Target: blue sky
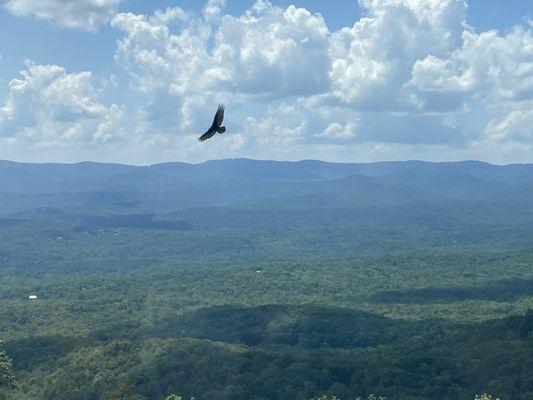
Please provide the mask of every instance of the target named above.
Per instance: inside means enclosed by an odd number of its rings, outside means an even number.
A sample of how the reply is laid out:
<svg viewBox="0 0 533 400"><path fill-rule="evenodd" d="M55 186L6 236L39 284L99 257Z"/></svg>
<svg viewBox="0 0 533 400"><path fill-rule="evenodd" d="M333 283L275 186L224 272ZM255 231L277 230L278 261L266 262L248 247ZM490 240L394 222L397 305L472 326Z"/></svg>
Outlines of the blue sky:
<svg viewBox="0 0 533 400"><path fill-rule="evenodd" d="M71 0L66 7L62 0L0 0L0 159L69 162L89 160L143 164L174 160L196 162L214 158L239 157L294 160L312 158L334 161L371 161L401 159L447 160L478 159L498 163L533 162L533 0L379 0L211 1ZM227 133L203 144L195 139L206 129L219 102L225 102Z"/></svg>

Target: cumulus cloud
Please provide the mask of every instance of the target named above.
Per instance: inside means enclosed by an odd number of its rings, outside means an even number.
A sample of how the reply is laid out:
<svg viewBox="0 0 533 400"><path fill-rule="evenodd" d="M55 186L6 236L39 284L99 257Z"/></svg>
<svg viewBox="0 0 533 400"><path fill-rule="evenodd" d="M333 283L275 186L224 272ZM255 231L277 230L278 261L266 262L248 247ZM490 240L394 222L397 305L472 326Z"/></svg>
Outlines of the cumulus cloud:
<svg viewBox="0 0 533 400"><path fill-rule="evenodd" d="M82 29L90 31L95 31L102 25L108 22L112 15L115 14L122 0L71 0L67 1L61 0L7 0L4 6L7 11L16 16L32 16L44 20L48 20L53 22L62 28L69 28Z"/></svg>
<svg viewBox="0 0 533 400"><path fill-rule="evenodd" d="M9 84L9 94L6 102L0 109L0 136L9 139L11 143L24 144L40 147L78 145L98 145L118 139L122 135L124 112L122 108L114 104L106 106L99 99L99 90L93 83L92 73L87 71L76 73L67 73L64 68L56 65L35 65L29 62L26 69L21 72L21 79L13 79Z"/></svg>
<svg viewBox="0 0 533 400"><path fill-rule="evenodd" d="M342 102L363 109L378 111L416 110L421 107L415 93L405 86L411 80L412 69L417 60L424 58L430 54L437 56L447 56L460 44L466 13L466 4L461 0L429 0L424 2L405 0L361 0L360 4L366 9L366 15L354 24L353 28L344 28L332 34L330 49L332 68L330 75L333 88L333 96Z"/></svg>
<svg viewBox="0 0 533 400"><path fill-rule="evenodd" d="M187 160L234 156L349 159L351 155L367 154L369 159L442 157L445 147L467 158L494 157L498 150L507 151L508 157L525 153L533 141L531 130L533 102L533 38L531 22L527 20L504 34L494 30L478 32L466 22L466 0L358 0L364 15L351 26L331 32L321 15L296 6L281 7L259 0L240 16L228 15L225 0L208 0L198 14L175 6L147 15L116 12L121 0L75 0L66 5L57 0L30 1L10 0L4 4L11 13L53 20L61 26L94 30L111 17L111 26L120 34L115 53L115 64L124 72L139 108L104 103L101 89L90 72L69 73L59 66L29 65L20 79L11 80L7 102L0 108L0 134L11 139L63 144L78 141L92 145L115 142L128 129L128 146L143 149L137 156L152 161L177 158ZM217 146L199 145L195 138L210 124L217 103L225 103L227 134L217 136Z"/></svg>
<svg viewBox="0 0 533 400"><path fill-rule="evenodd" d="M421 90L439 92L454 91L484 93L494 96L515 100L527 99L533 96L533 64L531 56L533 52L533 35L522 27L516 27L512 32L504 36L499 36L497 31L489 31L478 34L466 31L463 34L463 42L461 47L456 49L448 59L441 59L431 55L418 61L415 65L413 71L413 84Z"/></svg>
<svg viewBox="0 0 533 400"><path fill-rule="evenodd" d="M531 132L531 117L530 112L533 96L533 36L531 31L519 26L504 36L499 35L497 31L490 31L479 33L464 31L462 44L447 58L426 57L415 64L411 83L428 99L435 101L443 101L447 98L459 99L466 109L463 114L479 119L479 115L484 115L477 129L480 135L475 141L488 142L514 141L524 143L533 139ZM481 123L487 123L485 128Z"/></svg>
<svg viewBox="0 0 533 400"><path fill-rule="evenodd" d="M207 21L211 21L218 22L221 17L223 9L226 5L226 0L209 0L203 10L203 15Z"/></svg>
<svg viewBox="0 0 533 400"><path fill-rule="evenodd" d="M217 138L223 144L218 148L229 152L254 146L260 148L272 143L286 143L305 134L305 123L292 117L286 107L274 115L255 115L252 108L264 109L263 103L272 103L272 109L277 109L278 101L288 97L308 96L327 91L329 87L329 59L327 53L329 42L329 30L321 16L293 6L284 9L263 1L257 1L253 7L240 17L224 15L225 0L210 0L200 16L191 15L177 7L149 16L126 13L117 14L111 21L111 25L125 34L119 41L115 56L116 62L127 71L131 78L131 88L149 97L141 111L143 122L139 127L148 136L159 140L147 139L150 144L174 143L173 135L201 135L205 124L211 122L213 110L218 102L229 105L232 112L227 113L226 124L233 135L233 139ZM245 131L256 132L244 141L243 136Z"/></svg>
<svg viewBox="0 0 533 400"><path fill-rule="evenodd" d="M235 140L221 139L220 151L270 154L273 148L300 147L316 150L316 146L348 146L372 143L379 155L391 147L414 145L474 148L483 141L528 138L529 113L524 106L533 97L533 37L530 26L518 26L504 36L496 31L476 32L466 21L467 3L463 0L358 0L365 13L353 26L330 32L322 16L294 6L283 8L264 0L259 0L241 16L226 15L224 0L208 0L200 15L190 14L180 8L170 8L150 16L122 13L113 17L111 25L123 33L116 50L115 59L130 76L132 89L149 96L142 110L143 130L158 138L153 144L166 138L166 147L173 143L172 135L192 137L194 130L209 118L214 105L223 101L230 105L229 124Z"/></svg>
<svg viewBox="0 0 533 400"><path fill-rule="evenodd" d="M488 140L496 142L509 141L523 143L533 143L533 102L528 102L524 109L512 111L500 119L492 119L487 126L486 131Z"/></svg>
<svg viewBox="0 0 533 400"><path fill-rule="evenodd" d="M194 22L189 26L180 26L181 30L180 35L171 34L171 25L175 22L184 22L187 14L181 8L168 8L164 13L157 13L152 17L130 13L119 13L111 20L111 26L126 33L126 37L119 40L115 57L116 61L128 71L132 78L132 88L145 92L163 89L169 91L171 86L176 89L181 87L183 91L190 87L198 78L200 70L207 70L209 66L209 61L205 50L208 33L202 32L202 28L207 29L206 24L199 28Z"/></svg>
<svg viewBox="0 0 533 400"><path fill-rule="evenodd" d="M173 29L163 19L128 13L117 14L111 22L112 26L124 32L126 36L119 41L116 57L117 61L129 71L133 79L133 87L143 91L166 89L176 95L228 91L234 94L254 95L271 99L287 96L307 95L327 90L329 82L328 77L329 61L327 53L329 31L321 16L293 6L283 9L260 0L242 16L221 15L225 1L211 0L205 6L202 18L195 18Z"/></svg>
<svg viewBox="0 0 533 400"><path fill-rule="evenodd" d="M347 139L351 138L355 136L356 126L352 123L348 123L344 125L337 122L331 122L322 133L315 135L318 137L330 138L339 139Z"/></svg>
<svg viewBox="0 0 533 400"><path fill-rule="evenodd" d="M311 95L328 89L329 84L327 75L330 65L326 52L328 44L329 31L321 15L314 15L304 9L291 6L284 10L264 2L257 2L254 8L239 18L225 16L216 35L216 43L213 55L219 66L226 71L228 78L226 82L229 88L245 93L269 95L275 97Z"/></svg>

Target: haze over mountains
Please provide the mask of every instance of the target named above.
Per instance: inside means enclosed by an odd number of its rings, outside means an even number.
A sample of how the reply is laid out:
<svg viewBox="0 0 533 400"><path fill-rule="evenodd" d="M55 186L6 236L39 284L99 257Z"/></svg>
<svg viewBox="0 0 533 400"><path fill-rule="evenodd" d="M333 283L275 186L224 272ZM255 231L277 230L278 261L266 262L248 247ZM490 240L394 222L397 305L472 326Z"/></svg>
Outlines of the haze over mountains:
<svg viewBox="0 0 533 400"><path fill-rule="evenodd" d="M75 164L31 164L0 161L0 212L3 217L54 217L69 218L78 215L120 216L113 224L129 226L129 221L140 227L152 219L143 216L160 214L167 218L187 223L167 226L178 228L201 226L228 227L238 225L238 219L226 217L237 211L242 221L255 227L288 226L296 227L302 225L308 227L358 225L374 215L378 223L388 216L395 219L426 216L440 216L445 220L488 222L525 223L533 217L530 206L533 202L533 164L498 166L476 161L437 163L415 161L360 164L342 164L313 161L288 162L229 159L196 164L168 163L146 166L135 166L86 162ZM301 218L299 212L315 210L313 218ZM272 218L266 215L276 211L286 213Z"/></svg>
<svg viewBox="0 0 533 400"><path fill-rule="evenodd" d="M390 247L393 242L412 249L425 246L466 246L489 242L494 246L518 246L527 242L526 234L533 220L533 164L498 166L475 161L436 163L415 161L362 164L340 164L317 161L284 162L229 159L196 164L168 163L149 166L135 166L84 162L76 164L25 164L4 161L0 163L0 211L3 224L44 220L67 223L69 228L59 232L58 236L69 236L65 232L95 228L121 228L189 231L198 232L202 240L212 234L224 236L223 230L252 230L264 233L264 240L287 240L291 230L305 231L311 238L301 234L295 235L301 243L281 247L291 252L286 256L295 257L301 252L315 249L321 254L336 256L358 252L370 238ZM249 251L252 258L266 251L260 239ZM236 242L231 245L231 250L242 249L250 244ZM192 248L188 238L181 241L187 252ZM206 254L199 247L191 257L200 257ZM508 229L514 229L511 241ZM324 234L332 240L323 241Z"/></svg>
<svg viewBox="0 0 533 400"><path fill-rule="evenodd" d="M258 198L273 199L286 199L302 196L324 195L324 200L332 200L355 195L350 204L394 204L415 200L452 200L521 201L524 194L530 194L533 183L533 164L517 164L500 166L474 161L435 163L416 161L353 164L331 163L309 160L297 162L262 161L244 159L229 159L204 162L200 164L166 163L149 166L138 166L85 162L74 164L34 164L0 161L0 192L15 195L28 195L58 193L110 192L115 193L186 193L202 205L227 205ZM207 194L215 192L223 197L210 198ZM179 208L181 199L177 199Z"/></svg>

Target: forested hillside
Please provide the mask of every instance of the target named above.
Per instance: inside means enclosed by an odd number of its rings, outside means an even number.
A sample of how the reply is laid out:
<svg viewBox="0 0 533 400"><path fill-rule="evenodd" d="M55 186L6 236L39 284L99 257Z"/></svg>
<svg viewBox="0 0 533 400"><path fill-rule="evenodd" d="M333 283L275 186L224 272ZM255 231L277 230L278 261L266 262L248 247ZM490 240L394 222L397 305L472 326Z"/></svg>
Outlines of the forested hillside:
<svg viewBox="0 0 533 400"><path fill-rule="evenodd" d="M399 162L368 164L333 164L309 160L296 163L237 159L194 164L173 163L144 167L108 164L23 164L0 161L0 347L12 360L18 387L0 390L0 398L67 400L111 399L162 400L173 393L202 400L311 399L324 394L344 399L375 394L394 400L470 400L485 391L504 400L531 400L533 394L533 165L498 166L477 162L445 163ZM8 358L1 358L8 371Z"/></svg>

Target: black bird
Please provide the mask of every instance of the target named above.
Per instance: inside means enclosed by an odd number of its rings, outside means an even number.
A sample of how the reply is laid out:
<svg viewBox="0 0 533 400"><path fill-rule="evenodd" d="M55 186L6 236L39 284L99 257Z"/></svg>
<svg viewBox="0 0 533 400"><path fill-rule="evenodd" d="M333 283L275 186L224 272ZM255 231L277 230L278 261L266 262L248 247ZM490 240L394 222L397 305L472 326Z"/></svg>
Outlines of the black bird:
<svg viewBox="0 0 533 400"><path fill-rule="evenodd" d="M224 116L224 111L225 109L223 105L219 105L212 124L208 131L201 136L198 140L202 142L214 136L216 132L221 134L225 132L226 128L223 126L221 126Z"/></svg>

